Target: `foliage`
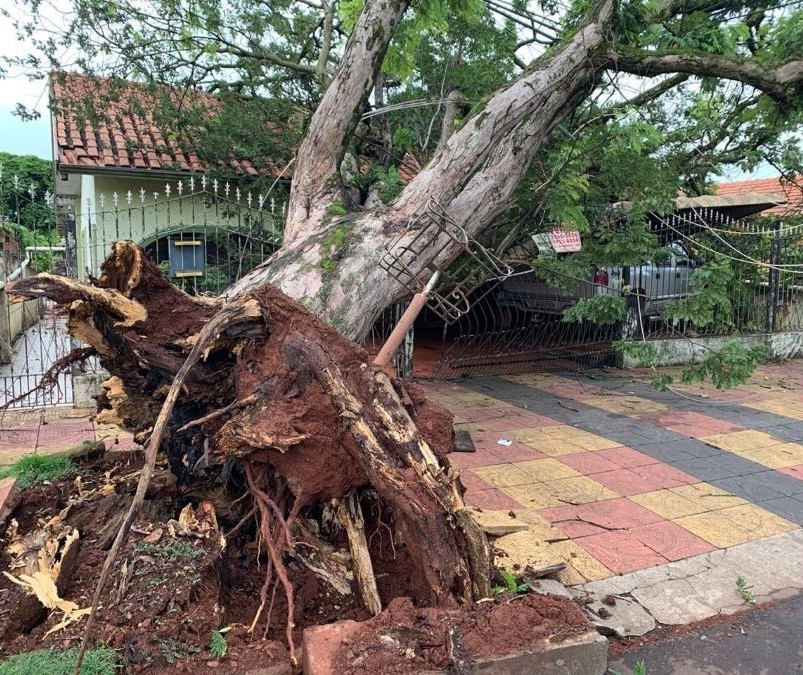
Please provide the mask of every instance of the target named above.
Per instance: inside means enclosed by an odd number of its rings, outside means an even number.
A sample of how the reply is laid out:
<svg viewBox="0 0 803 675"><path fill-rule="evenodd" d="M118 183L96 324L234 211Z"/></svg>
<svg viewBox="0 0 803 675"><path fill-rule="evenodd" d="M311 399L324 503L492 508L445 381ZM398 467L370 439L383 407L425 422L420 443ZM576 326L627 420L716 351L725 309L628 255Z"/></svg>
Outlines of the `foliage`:
<svg viewBox="0 0 803 675"><path fill-rule="evenodd" d="M530 590L530 585L527 583L519 583L516 577L512 572L505 570L499 570L498 573L499 578L503 585L496 585L491 588L491 594L495 597L505 592L518 593L524 593Z"/></svg>
<svg viewBox="0 0 803 675"><path fill-rule="evenodd" d="M684 384L694 384L710 379L716 388L723 389L737 386L745 382L759 365L766 361L768 351L765 345L746 347L735 340L728 340L718 349L711 349L707 356L699 363L688 365L681 370L680 381ZM612 346L618 354L627 355L642 367L652 367L654 374L650 384L658 390L666 390L675 382L675 377L658 370L659 358L654 345L647 341L628 341L615 341Z"/></svg>
<svg viewBox="0 0 803 675"><path fill-rule="evenodd" d="M755 605L757 601L752 591L753 586L749 585L747 581L743 576L738 576L735 582L738 594L747 604Z"/></svg>
<svg viewBox="0 0 803 675"><path fill-rule="evenodd" d="M210 652L215 658L219 659L224 658L228 650L228 646L225 633L229 631L231 627L226 627L219 630L213 630L211 634L209 649Z"/></svg>
<svg viewBox="0 0 803 675"><path fill-rule="evenodd" d="M626 305L626 297L608 294L599 294L589 298L581 298L575 304L564 311L562 319L566 322L574 322L588 321L598 324L612 324L621 320L624 314Z"/></svg>
<svg viewBox="0 0 803 675"><path fill-rule="evenodd" d="M708 328L720 332L732 330L735 325L733 295L743 289L743 280L738 277L730 260L722 255L717 255L696 270L689 283L689 296L667 307L663 314L674 326L683 321L689 321L695 328Z"/></svg>
<svg viewBox="0 0 803 675"><path fill-rule="evenodd" d="M76 468L72 461L67 457L56 455L32 455L22 456L10 466L0 471L0 478L12 476L17 480L19 487L25 489L48 482L67 478L75 472Z"/></svg>
<svg viewBox="0 0 803 675"><path fill-rule="evenodd" d="M7 658L0 662L0 675L72 675L78 650L74 648L63 652L45 649L14 655ZM103 647L87 649L80 670L81 675L114 675L118 668L118 655L114 650Z"/></svg>
<svg viewBox="0 0 803 675"><path fill-rule="evenodd" d="M26 232L46 234L53 228L53 209L46 203L45 194L53 191L53 163L34 156L15 155L0 151L0 216L7 216L10 222L23 227Z"/></svg>
<svg viewBox="0 0 803 675"><path fill-rule="evenodd" d="M715 387L719 389L734 387L746 381L758 365L766 361L768 351L766 346L760 345L749 347L745 347L735 341L726 341L720 349L711 352L702 362L684 368L680 380L685 384L692 384L701 382L710 377Z"/></svg>

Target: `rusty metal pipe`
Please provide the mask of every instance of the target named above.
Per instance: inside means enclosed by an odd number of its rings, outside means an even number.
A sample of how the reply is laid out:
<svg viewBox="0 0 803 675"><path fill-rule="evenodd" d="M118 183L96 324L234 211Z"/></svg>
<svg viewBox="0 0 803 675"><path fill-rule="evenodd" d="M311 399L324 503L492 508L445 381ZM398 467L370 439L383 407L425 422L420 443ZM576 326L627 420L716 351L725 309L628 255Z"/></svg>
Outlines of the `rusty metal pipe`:
<svg viewBox="0 0 803 675"><path fill-rule="evenodd" d="M435 271L424 290L414 295L410 303L397 324L375 358L373 364L383 368L388 365L402 342L406 334L413 325L415 320L425 305L429 295L436 286L440 273Z"/></svg>

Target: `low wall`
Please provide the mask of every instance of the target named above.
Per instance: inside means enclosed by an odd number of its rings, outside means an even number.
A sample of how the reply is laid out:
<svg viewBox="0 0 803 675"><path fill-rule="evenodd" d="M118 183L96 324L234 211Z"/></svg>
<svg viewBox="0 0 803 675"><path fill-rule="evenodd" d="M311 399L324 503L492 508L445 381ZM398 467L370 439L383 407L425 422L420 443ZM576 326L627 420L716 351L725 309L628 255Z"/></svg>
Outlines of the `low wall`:
<svg viewBox="0 0 803 675"><path fill-rule="evenodd" d="M665 340L649 340L647 344L651 346L657 359L657 366L670 366L687 365L701 362L713 351L721 349L726 342L736 342L746 347L764 345L768 346L768 359L786 360L803 356L803 330L792 330L769 334L669 339ZM651 365L646 359L635 354L626 353L618 354L617 365L622 368L639 368Z"/></svg>
<svg viewBox="0 0 803 675"><path fill-rule="evenodd" d="M32 299L16 302L9 302L8 296L4 290L0 290L0 364L6 364L11 362L12 352L12 347L17 338L26 330L37 323L40 319L43 302L41 298Z"/></svg>

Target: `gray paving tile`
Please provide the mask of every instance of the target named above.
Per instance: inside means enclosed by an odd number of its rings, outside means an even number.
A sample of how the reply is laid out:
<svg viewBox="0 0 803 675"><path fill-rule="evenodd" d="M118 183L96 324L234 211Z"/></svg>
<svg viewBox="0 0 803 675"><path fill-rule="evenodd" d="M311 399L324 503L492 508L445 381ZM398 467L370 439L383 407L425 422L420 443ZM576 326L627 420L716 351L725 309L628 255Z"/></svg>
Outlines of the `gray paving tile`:
<svg viewBox="0 0 803 675"><path fill-rule="evenodd" d="M774 470L770 470L755 474L750 477L760 481L761 483L785 496L796 496L800 499L803 494L803 480L788 475Z"/></svg>
<svg viewBox="0 0 803 675"><path fill-rule="evenodd" d="M750 461L729 453L724 453L716 457L695 458L687 460L669 461L670 465L686 472L704 481L709 482L725 478L737 477L755 473L765 468Z"/></svg>
<svg viewBox="0 0 803 675"><path fill-rule="evenodd" d="M803 501L789 496L763 501L759 505L759 506L794 523L803 524Z"/></svg>
<svg viewBox="0 0 803 675"><path fill-rule="evenodd" d="M630 446L659 461L671 464L676 461L693 459L696 457L674 443L653 443L636 443Z"/></svg>
<svg viewBox="0 0 803 675"><path fill-rule="evenodd" d="M767 481L761 479L761 474L754 474L750 475L711 480L712 484L742 498L755 503L773 499L777 499L785 496L785 494L777 491L767 484Z"/></svg>

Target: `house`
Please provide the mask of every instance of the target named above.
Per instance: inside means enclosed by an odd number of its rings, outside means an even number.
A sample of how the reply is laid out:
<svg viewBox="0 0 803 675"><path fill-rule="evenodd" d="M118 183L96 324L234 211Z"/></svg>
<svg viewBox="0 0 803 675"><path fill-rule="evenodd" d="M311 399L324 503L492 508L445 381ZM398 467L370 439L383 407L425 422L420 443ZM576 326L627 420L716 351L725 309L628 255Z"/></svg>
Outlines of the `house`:
<svg viewBox="0 0 803 675"><path fill-rule="evenodd" d="M95 275L115 240L134 239L175 277L210 277L212 291L230 282L232 259L242 269L244 254L254 265L274 250L280 235L281 205L206 177L207 168L194 151L186 149L176 135L155 122L152 111L157 103L154 91L134 83L74 73L51 73L50 86L56 205L68 247L74 250L74 264L79 278ZM233 159L229 165L234 174L247 177L257 175L258 171L248 159ZM219 103L204 92L192 92L193 102L214 112Z"/></svg>
<svg viewBox="0 0 803 675"><path fill-rule="evenodd" d="M219 292L270 254L280 242L285 209L277 190L270 194L252 193L208 176L208 168L186 140L156 121L152 111L167 99L178 106L188 102L213 115L222 106L217 98L201 91L184 92L76 73L52 73L50 78L56 203L68 248L75 248L74 263L79 279L96 274L115 240L130 239L142 245L172 278L201 291ZM225 171L242 179L266 175L287 188L291 170L264 163L258 167L246 157L230 159ZM410 180L421 168L410 154L404 156L398 171L403 182Z"/></svg>
<svg viewBox="0 0 803 675"><path fill-rule="evenodd" d="M799 174L792 180L786 180L779 176L770 178L752 179L721 183L715 186L716 194L720 196L743 195L754 193L779 196L778 204L762 212L763 216L803 216L803 174Z"/></svg>

